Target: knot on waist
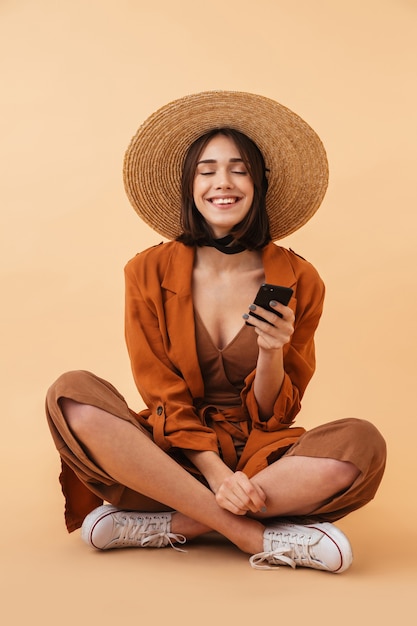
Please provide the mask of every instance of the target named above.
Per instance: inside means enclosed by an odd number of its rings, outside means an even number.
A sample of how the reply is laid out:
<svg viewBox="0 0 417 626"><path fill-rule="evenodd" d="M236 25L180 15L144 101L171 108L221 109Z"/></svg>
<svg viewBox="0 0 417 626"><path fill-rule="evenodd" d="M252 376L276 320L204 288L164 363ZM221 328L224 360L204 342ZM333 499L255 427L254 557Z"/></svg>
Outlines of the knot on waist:
<svg viewBox="0 0 417 626"><path fill-rule="evenodd" d="M233 470L236 468L238 461L238 455L235 447L243 448L249 435L250 429L250 417L244 406L220 408L212 405L208 405L200 409L200 415L204 423L215 431L218 441L220 455L225 463Z"/></svg>

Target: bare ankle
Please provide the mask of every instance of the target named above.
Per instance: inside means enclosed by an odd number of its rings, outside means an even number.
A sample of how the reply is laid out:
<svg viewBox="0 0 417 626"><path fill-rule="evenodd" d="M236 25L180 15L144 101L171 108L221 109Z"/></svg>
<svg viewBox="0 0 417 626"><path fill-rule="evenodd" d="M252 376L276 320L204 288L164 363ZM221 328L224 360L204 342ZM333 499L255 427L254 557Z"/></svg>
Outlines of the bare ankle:
<svg viewBox="0 0 417 626"><path fill-rule="evenodd" d="M174 534L178 533L183 535L189 540L206 533L211 531L212 529L186 516L179 512L172 513L171 530Z"/></svg>
<svg viewBox="0 0 417 626"><path fill-rule="evenodd" d="M251 520L252 523L249 528L248 526L242 536L238 538L234 541L235 545L244 552L250 554L254 554L263 551L263 535L265 528L265 526L259 522L254 520Z"/></svg>

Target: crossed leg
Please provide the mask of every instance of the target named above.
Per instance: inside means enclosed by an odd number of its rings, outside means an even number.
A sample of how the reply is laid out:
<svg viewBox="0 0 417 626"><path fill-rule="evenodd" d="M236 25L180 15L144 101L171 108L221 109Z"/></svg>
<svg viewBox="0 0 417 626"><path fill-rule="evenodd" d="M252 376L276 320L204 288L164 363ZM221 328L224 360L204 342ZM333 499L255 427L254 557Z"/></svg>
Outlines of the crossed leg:
<svg viewBox="0 0 417 626"><path fill-rule="evenodd" d="M251 517L236 515L219 506L213 493L159 448L139 429L132 424L96 407L61 397L60 403L64 415L73 433L93 460L117 482L137 492L162 503L176 511L172 519L172 532L181 534L190 539L214 529L230 540L242 551L252 554L262 551L264 527L262 518L281 515L307 515L334 496L350 486L359 474L359 470L351 463L330 459L314 458L298 456L284 457L253 477L267 495L268 511Z"/></svg>

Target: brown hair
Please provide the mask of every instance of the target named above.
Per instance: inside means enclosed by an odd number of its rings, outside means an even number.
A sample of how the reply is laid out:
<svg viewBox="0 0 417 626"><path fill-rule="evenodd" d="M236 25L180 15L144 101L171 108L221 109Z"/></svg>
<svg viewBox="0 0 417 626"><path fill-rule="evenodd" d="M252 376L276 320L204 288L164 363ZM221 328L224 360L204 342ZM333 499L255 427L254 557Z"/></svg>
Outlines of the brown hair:
<svg viewBox="0 0 417 626"><path fill-rule="evenodd" d="M223 135L229 138L235 143L252 179L254 186L254 196L252 205L248 213L243 220L231 230L235 244L241 244L250 250L261 249L271 240L268 217L266 210L266 194L268 187L265 164L263 156L256 144L244 134L231 128L220 128L212 130L198 138L189 148L184 161L181 185L181 222L182 234L176 239L189 246L199 246L206 245L213 241L213 235L209 226L195 205L193 195L193 187L197 162L202 152L211 139L218 135Z"/></svg>

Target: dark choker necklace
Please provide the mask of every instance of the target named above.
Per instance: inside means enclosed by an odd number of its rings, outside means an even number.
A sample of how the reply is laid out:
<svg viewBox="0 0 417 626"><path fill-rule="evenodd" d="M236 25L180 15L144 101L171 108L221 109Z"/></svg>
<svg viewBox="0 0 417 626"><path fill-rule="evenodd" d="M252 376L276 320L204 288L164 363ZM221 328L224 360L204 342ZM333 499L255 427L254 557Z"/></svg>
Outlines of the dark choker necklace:
<svg viewBox="0 0 417 626"><path fill-rule="evenodd" d="M236 254L245 251L246 247L240 244L237 244L232 246L228 245L233 242L234 237L230 234L220 239L214 239L209 243L207 245L215 248L219 251L225 254Z"/></svg>

